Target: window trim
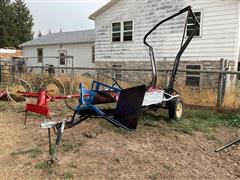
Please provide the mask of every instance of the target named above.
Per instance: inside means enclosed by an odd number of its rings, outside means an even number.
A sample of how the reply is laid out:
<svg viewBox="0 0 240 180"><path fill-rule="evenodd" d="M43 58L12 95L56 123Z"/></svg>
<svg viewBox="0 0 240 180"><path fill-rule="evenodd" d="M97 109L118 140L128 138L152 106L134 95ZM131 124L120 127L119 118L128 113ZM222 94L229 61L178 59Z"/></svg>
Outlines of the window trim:
<svg viewBox="0 0 240 180"><path fill-rule="evenodd" d="M110 25L111 27L111 40L110 42L115 44L116 43L132 43L134 42L135 32L135 23L133 19L129 19L131 20L116 21L112 21ZM132 21L133 25L132 23L132 40L130 41L124 41L124 22L129 22L127 21ZM113 26L111 26L115 23L120 23L120 41L114 42L112 38L113 38ZM128 32L130 32L130 30L125 31Z"/></svg>
<svg viewBox="0 0 240 180"><path fill-rule="evenodd" d="M189 87L197 89L201 89L202 85L202 73L201 73L198 75L188 75L186 71L185 78L186 76L185 81L185 85ZM186 84L187 80L187 77L199 77L199 86L194 86L188 85ZM192 69L187 69L187 66L200 66L200 69L198 70L202 70L203 66L202 64L195 64L187 63L189 64L185 64L185 69L188 70L194 70Z"/></svg>
<svg viewBox="0 0 240 180"><path fill-rule="evenodd" d="M122 42L122 22L120 21L116 22L112 22L111 25L111 42L115 43ZM113 32L113 24L115 24L116 23L120 23L120 31L115 32ZM119 33L120 32L120 41L113 41L113 33Z"/></svg>
<svg viewBox="0 0 240 180"><path fill-rule="evenodd" d="M202 30L203 26L203 10L199 9L195 9L194 8L193 13L200 12L201 13L200 20L200 26L199 31L200 31L198 36L194 36L194 38L202 38L202 34L203 28ZM189 37L187 35L187 26L186 28L185 37ZM187 24L188 26L188 23Z"/></svg>

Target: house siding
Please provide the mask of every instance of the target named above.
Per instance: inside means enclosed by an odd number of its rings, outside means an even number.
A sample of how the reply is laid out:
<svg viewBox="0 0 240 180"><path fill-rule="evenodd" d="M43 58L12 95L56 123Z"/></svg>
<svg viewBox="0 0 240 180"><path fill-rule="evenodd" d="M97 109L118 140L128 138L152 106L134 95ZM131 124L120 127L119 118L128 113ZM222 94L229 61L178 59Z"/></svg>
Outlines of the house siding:
<svg viewBox="0 0 240 180"><path fill-rule="evenodd" d="M30 66L38 66L43 64L41 63L37 63L37 48L43 48L43 57L59 57L59 51L67 51L67 56L73 56L73 62L75 67L95 67L95 65L92 61L92 47L95 43L86 43L84 44L72 44L54 45L36 46L24 47L23 50L23 56L28 59L27 60L27 65ZM57 67L59 64L59 59L55 58L44 58L44 63L47 64L51 64ZM70 63L67 66L73 65Z"/></svg>
<svg viewBox="0 0 240 180"><path fill-rule="evenodd" d="M181 9L189 5L191 5L194 11L202 10L202 14L201 37L195 37L190 44L182 57L182 61L220 61L221 58L227 59L232 62L234 67L237 63L239 51L237 52L239 46L238 42L239 24L239 1L233 0L204 0L199 1L191 0L130 0L121 0L97 17L95 21L95 33L96 61L101 62L120 62L149 61L149 57L143 44L143 37L154 25L163 19L177 12ZM157 61L173 61L179 49L183 32L184 22L186 16L182 15L166 23L147 39L154 48L155 56ZM111 22L134 20L134 42L111 43Z"/></svg>

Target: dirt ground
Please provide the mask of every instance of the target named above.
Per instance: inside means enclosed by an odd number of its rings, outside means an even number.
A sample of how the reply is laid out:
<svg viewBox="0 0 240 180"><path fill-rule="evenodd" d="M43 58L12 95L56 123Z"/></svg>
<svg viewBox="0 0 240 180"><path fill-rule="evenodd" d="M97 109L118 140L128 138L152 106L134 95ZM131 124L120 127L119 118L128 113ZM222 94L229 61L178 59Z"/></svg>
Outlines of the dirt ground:
<svg viewBox="0 0 240 180"><path fill-rule="evenodd" d="M46 163L49 158L48 151L48 147L47 130L39 127L41 122L30 116L27 126L23 125L24 117L24 113L4 111L0 113L0 179L102 179L202 179L240 179L240 146L238 145L232 147L219 153L213 152L216 148L235 138L236 135L240 135L238 129L230 128L218 128L214 130L215 138L207 138L204 133L196 132L192 135L177 132L170 128L168 124L160 121L157 127L147 126L140 123L136 132L128 132L113 127L103 120L99 119L91 119L86 121L70 130L66 130L58 154L59 161L51 167Z"/></svg>

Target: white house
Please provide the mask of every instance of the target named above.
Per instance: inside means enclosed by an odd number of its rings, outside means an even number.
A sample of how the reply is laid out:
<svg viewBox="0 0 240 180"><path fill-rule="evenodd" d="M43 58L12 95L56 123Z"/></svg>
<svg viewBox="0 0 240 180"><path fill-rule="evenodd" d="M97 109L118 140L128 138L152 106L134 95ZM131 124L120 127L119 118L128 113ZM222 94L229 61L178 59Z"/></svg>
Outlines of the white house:
<svg viewBox="0 0 240 180"><path fill-rule="evenodd" d="M219 70L221 58L227 59L231 65L232 70L236 70L239 61L240 33L240 0L112 0L88 17L95 21L95 49L96 65L106 67L105 66L142 68L150 65L149 56L143 44L143 37L155 24L167 17L177 12L186 6L191 5L194 12L201 24L200 31L194 38L183 55L180 64L180 68L185 69L212 69ZM186 14L166 23L159 28L150 36L148 41L153 45L158 67L159 68L170 68L180 47L186 16ZM199 86L200 82L200 77L189 78L190 81L195 81ZM187 31L191 31L191 23L188 19Z"/></svg>
<svg viewBox="0 0 240 180"><path fill-rule="evenodd" d="M47 64L55 65L53 66L57 67L69 67L73 66L82 67L94 67L94 59L95 61L94 52L94 30L84 30L80 31L66 32L52 33L48 34L19 45L19 46L23 48L23 55L27 60L27 66L39 66Z"/></svg>

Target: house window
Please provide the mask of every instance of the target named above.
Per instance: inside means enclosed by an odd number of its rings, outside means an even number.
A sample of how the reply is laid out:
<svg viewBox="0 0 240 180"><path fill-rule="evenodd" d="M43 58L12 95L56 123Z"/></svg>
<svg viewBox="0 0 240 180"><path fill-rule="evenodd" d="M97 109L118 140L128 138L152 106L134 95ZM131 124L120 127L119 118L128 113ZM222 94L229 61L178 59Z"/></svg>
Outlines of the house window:
<svg viewBox="0 0 240 180"><path fill-rule="evenodd" d="M92 49L92 63L96 62L95 61L95 46L93 44Z"/></svg>
<svg viewBox="0 0 240 180"><path fill-rule="evenodd" d="M195 23L192 15L190 14L187 20L187 28L186 32L187 34L185 35L190 36L194 29ZM195 15L200 24L200 26L201 26L201 22L202 12L200 11L196 11L198 12L194 12ZM200 36L201 34L200 29L202 28L200 27L196 34L194 35L196 36Z"/></svg>
<svg viewBox="0 0 240 180"><path fill-rule="evenodd" d="M37 61L38 63L42 63L43 61L43 48L37 48Z"/></svg>
<svg viewBox="0 0 240 180"><path fill-rule="evenodd" d="M125 21L124 24L123 40L124 41L132 41L133 39L133 21Z"/></svg>
<svg viewBox="0 0 240 180"><path fill-rule="evenodd" d="M185 84L188 86L200 87L200 73L198 72L187 72L186 75L186 80ZM201 70L201 65L186 65L186 69L189 70Z"/></svg>
<svg viewBox="0 0 240 180"><path fill-rule="evenodd" d="M117 80L121 79L122 78L122 74L120 70L114 70L113 72L113 76L111 76ZM113 68L117 69L123 67L120 65L112 65Z"/></svg>
<svg viewBox="0 0 240 180"><path fill-rule="evenodd" d="M113 23L112 26L112 42L120 42L121 40L121 22L117 22L119 23Z"/></svg>
<svg viewBox="0 0 240 180"><path fill-rule="evenodd" d="M65 65L66 63L66 56L64 52L60 52L59 55L60 61L60 65Z"/></svg>
<svg viewBox="0 0 240 180"><path fill-rule="evenodd" d="M124 42L133 41L133 21L124 21L122 22L118 22L112 23L112 42Z"/></svg>

